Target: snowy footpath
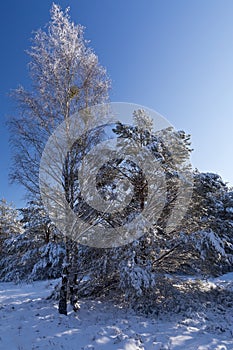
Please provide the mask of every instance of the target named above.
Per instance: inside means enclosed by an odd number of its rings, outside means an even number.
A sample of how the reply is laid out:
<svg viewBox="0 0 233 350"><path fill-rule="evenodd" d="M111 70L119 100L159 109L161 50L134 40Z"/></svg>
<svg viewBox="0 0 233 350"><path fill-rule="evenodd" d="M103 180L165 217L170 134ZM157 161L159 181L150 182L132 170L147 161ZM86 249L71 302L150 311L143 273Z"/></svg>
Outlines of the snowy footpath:
<svg viewBox="0 0 233 350"><path fill-rule="evenodd" d="M0 350L32 350L36 349L47 350L59 349L72 350L163 350L167 349L185 350L202 350L213 349L220 350L233 350L233 311L231 307L227 309L222 308L211 310L204 316L200 313L194 313L172 314L154 317L137 316L133 311L124 309L110 301L106 302L86 300L81 301L81 308L76 315L71 310L67 316L58 315L56 303L45 298L51 293L55 281L50 282L36 282L30 285L16 285L12 283L0 283ZM233 291L232 287L233 273L211 281L213 285L220 285Z"/></svg>

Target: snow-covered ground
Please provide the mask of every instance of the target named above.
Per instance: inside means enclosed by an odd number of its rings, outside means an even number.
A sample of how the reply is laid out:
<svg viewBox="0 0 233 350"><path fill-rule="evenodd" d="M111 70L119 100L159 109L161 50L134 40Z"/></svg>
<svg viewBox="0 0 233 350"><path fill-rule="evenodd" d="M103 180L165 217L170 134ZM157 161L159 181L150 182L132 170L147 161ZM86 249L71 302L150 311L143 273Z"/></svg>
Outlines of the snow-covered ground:
<svg viewBox="0 0 233 350"><path fill-rule="evenodd" d="M0 283L0 350L32 350L36 349L47 350L53 349L78 350L155 350L163 349L190 350L202 350L213 349L220 350L233 350L233 307L216 309L211 308L207 314L197 313L193 314L186 312L182 314L172 314L155 317L138 316L132 311L128 311L111 301L89 300L81 300L81 308L76 315L71 310L67 317L58 314L56 303L45 298L50 294L55 282L36 282L31 285L16 285L12 283ZM233 274L228 274L210 282L213 286L220 285L233 291Z"/></svg>

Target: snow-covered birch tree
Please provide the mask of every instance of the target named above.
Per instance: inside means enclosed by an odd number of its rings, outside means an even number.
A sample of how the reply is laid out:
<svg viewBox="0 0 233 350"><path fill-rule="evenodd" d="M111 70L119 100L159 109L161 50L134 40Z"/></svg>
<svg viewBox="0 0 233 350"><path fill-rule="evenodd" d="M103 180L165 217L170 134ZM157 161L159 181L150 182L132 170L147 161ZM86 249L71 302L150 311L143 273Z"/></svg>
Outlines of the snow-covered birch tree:
<svg viewBox="0 0 233 350"><path fill-rule="evenodd" d="M13 149L13 164L10 176L12 181L18 182L26 188L30 198L40 197L39 186L39 168L41 156L45 145L49 137L60 123L67 120L74 113L90 106L108 101L110 82L105 69L99 63L97 57L84 38L84 26L74 24L71 20L69 14L69 8L63 12L58 5L53 4L51 10L51 19L45 30L38 30L34 35L31 48L27 52L30 58L29 68L32 85L30 90L25 89L21 86L12 92L19 113L10 119L9 124L11 135L11 141ZM59 313L67 314L67 302L68 288L70 290L73 307L76 310L74 292L74 278L75 274L70 272L74 270L74 252L76 244L66 237L66 258L62 282ZM65 195L70 207L73 208L72 198L69 193L72 182L69 169L64 166L63 179ZM69 153L66 158L69 159Z"/></svg>

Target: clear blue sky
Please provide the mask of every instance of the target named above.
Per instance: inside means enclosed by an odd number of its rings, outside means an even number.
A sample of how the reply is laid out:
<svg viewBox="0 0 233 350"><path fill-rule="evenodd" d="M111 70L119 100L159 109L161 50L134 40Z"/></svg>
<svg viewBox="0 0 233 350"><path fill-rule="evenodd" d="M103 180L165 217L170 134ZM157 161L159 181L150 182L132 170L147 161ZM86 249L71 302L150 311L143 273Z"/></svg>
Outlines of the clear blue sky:
<svg viewBox="0 0 233 350"><path fill-rule="evenodd" d="M193 166L202 171L218 172L227 183L233 184L233 0L83 0L57 1L63 8L70 6L72 19L86 26L86 38L91 40L91 45L99 57L101 62L107 69L112 81L111 101L121 101L137 103L156 110L169 120L177 128L192 134L192 145L195 150L192 157ZM5 125L6 116L12 113L12 103L7 97L7 92L20 84L29 85L27 73L27 56L24 51L29 47L32 31L44 26L49 19L49 10L53 1L45 0L10 0L1 2L0 9L1 42L0 69L1 74L0 85L0 145L1 151L0 196L21 205L22 190L17 186L8 186L8 174L10 163L10 153L8 143L8 134Z"/></svg>

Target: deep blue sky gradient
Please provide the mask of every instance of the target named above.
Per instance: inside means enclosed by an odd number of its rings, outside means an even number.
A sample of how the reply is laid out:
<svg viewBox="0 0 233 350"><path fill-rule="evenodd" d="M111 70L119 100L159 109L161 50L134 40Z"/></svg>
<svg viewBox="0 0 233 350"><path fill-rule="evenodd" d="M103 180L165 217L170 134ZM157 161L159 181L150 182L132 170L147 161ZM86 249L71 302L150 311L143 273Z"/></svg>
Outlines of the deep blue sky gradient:
<svg viewBox="0 0 233 350"><path fill-rule="evenodd" d="M111 101L131 102L144 105L157 111L165 117L177 128L192 134L192 146L195 150L192 157L193 166L202 171L217 172L233 186L233 17L233 0L80 0L58 1L63 8L70 6L72 19L86 27L85 37L91 40L91 45L99 57L101 62L107 69L112 81ZM10 164L10 152L8 144L8 134L5 122L8 114L15 113L12 102L7 96L8 92L19 85L29 86L30 82L27 73L27 64L28 60L25 50L29 48L32 31L44 26L49 21L49 10L53 1L45 0L40 1L30 0L10 0L1 2L0 9L1 47L0 64L0 145L1 149L0 168L0 198L4 197L9 201L14 201L17 206L22 205L22 189L18 186L9 186L8 175Z"/></svg>

